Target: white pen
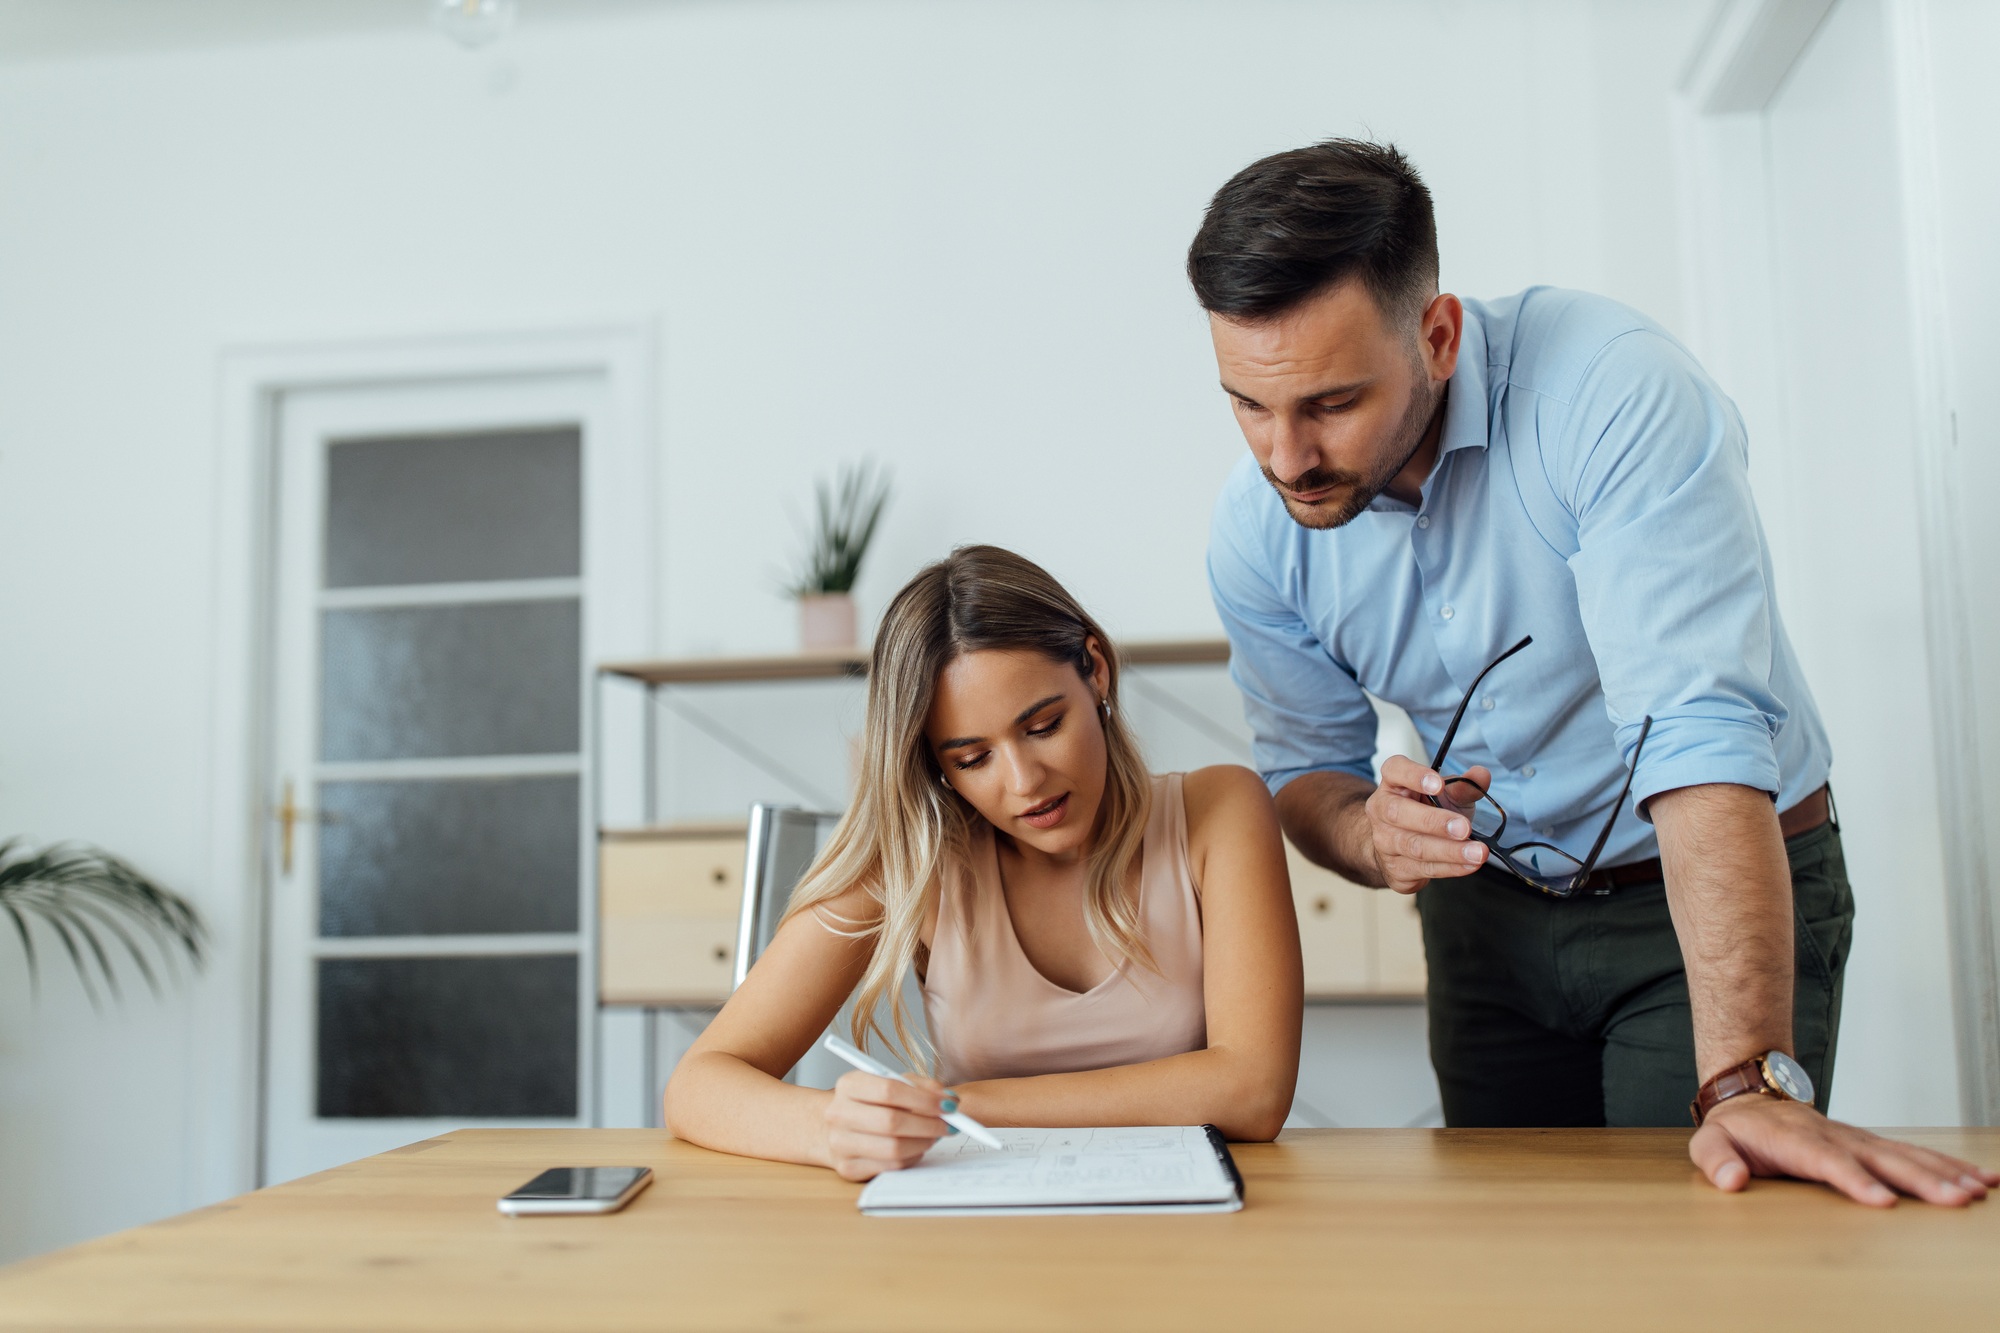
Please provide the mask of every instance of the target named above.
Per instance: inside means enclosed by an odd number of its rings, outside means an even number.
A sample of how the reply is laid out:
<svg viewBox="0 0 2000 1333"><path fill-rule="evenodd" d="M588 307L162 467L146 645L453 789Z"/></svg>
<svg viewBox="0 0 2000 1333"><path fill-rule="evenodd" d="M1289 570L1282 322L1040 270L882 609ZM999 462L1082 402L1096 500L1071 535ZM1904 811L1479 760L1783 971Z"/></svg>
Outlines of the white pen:
<svg viewBox="0 0 2000 1333"><path fill-rule="evenodd" d="M826 1049L861 1071L913 1086L907 1077L883 1064L836 1035L828 1034L823 1043ZM984 1145L996 1149L1004 1149L1004 1143L986 1127L975 1119L961 1112L944 1113L941 1118L951 1125Z"/></svg>

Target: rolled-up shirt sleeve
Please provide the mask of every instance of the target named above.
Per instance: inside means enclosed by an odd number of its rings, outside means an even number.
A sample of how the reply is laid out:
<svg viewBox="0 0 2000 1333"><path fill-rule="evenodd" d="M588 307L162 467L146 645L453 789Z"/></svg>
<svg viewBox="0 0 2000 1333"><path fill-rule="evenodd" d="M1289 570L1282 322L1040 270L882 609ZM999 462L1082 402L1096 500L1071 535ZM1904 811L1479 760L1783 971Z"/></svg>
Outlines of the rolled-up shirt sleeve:
<svg viewBox="0 0 2000 1333"><path fill-rule="evenodd" d="M1208 574L1212 596L1231 646L1230 673L1244 700L1245 717L1253 733L1253 760L1273 795L1302 774L1323 771L1348 772L1372 781L1377 721L1372 705L1352 674L1331 657L1290 599L1280 591L1282 577L1255 515L1246 513L1240 486L1233 482L1220 496L1213 515L1208 555Z"/></svg>
<svg viewBox="0 0 2000 1333"><path fill-rule="evenodd" d="M1732 783L1776 794L1782 781L1774 738L1788 711L1773 689L1774 636L1769 561L1750 489L1744 432L1736 409L1680 347L1654 332L1625 333L1605 347L1582 377L1552 459L1557 487L1577 521L1577 549L1571 557L1581 620L1599 670L1608 712L1629 764L1646 715L1654 719L1634 774L1632 798L1643 817L1645 800L1661 792L1695 784Z"/></svg>

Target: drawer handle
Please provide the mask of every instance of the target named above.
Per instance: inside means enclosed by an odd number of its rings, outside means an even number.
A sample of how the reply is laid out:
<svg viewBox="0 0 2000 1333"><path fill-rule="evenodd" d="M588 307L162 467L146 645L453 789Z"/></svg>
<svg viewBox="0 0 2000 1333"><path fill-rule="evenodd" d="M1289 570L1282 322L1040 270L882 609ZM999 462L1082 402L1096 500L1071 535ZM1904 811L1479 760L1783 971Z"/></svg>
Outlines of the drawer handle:
<svg viewBox="0 0 2000 1333"><path fill-rule="evenodd" d="M728 961L729 951L726 946L715 946L712 951L715 962L724 962Z"/></svg>
<svg viewBox="0 0 2000 1333"><path fill-rule="evenodd" d="M1314 909L1316 913L1323 915L1330 913L1333 906L1332 900L1327 896L1319 896L1314 901Z"/></svg>
<svg viewBox="0 0 2000 1333"><path fill-rule="evenodd" d="M711 874L712 882L717 885L723 885L727 880L727 871L723 868L718 867L711 870Z"/></svg>

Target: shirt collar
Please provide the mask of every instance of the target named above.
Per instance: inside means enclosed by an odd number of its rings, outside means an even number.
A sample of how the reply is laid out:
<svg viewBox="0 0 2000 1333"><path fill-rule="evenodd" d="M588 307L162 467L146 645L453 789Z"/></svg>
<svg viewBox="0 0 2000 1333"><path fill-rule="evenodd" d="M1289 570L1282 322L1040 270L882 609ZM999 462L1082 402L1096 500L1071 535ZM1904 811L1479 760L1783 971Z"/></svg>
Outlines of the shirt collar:
<svg viewBox="0 0 2000 1333"><path fill-rule="evenodd" d="M1489 412L1486 338L1478 314L1466 307L1458 359L1450 380L1439 454L1440 460L1458 450L1471 447L1486 448L1489 442Z"/></svg>
<svg viewBox="0 0 2000 1333"><path fill-rule="evenodd" d="M1487 341L1478 314L1468 306L1465 310L1458 360L1448 385L1438 460L1422 488L1426 498L1447 457L1459 450L1476 447L1484 450L1489 444L1489 417L1487 359ZM1368 506L1373 511L1414 514L1418 509L1384 494L1378 495Z"/></svg>

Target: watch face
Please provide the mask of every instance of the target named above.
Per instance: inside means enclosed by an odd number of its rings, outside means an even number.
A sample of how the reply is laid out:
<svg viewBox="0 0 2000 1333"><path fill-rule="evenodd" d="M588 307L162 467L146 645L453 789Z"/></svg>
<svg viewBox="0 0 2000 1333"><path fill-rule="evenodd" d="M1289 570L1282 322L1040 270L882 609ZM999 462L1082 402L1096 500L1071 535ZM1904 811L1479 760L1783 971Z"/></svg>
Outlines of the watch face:
<svg viewBox="0 0 2000 1333"><path fill-rule="evenodd" d="M1764 1066L1768 1077L1789 1099L1808 1104L1814 1101L1814 1088L1809 1075L1793 1058L1783 1052L1773 1050L1765 1056Z"/></svg>

